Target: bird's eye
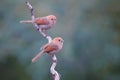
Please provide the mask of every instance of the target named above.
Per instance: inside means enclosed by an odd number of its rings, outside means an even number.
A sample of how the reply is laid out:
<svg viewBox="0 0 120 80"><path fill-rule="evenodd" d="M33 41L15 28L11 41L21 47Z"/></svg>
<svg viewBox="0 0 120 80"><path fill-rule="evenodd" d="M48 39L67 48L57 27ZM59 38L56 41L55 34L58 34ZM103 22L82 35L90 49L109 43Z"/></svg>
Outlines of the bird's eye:
<svg viewBox="0 0 120 80"><path fill-rule="evenodd" d="M58 41L60 42L62 40L59 39Z"/></svg>
<svg viewBox="0 0 120 80"><path fill-rule="evenodd" d="M53 18L50 19L53 20Z"/></svg>

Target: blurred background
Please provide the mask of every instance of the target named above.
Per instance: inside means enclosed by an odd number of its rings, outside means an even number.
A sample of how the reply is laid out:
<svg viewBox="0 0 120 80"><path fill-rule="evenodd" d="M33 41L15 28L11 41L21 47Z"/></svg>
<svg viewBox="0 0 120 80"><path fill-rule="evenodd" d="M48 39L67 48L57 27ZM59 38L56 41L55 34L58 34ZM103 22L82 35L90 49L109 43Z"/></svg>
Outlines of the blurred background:
<svg viewBox="0 0 120 80"><path fill-rule="evenodd" d="M29 0L34 8L34 12L36 17L41 16L45 16L51 14L57 15L57 22L54 28L53 28L46 33L53 37L60 36L64 39L64 46L61 52L57 54L58 62L56 69L61 75L61 80L120 80L120 0ZM20 20L31 19L30 12L28 8L26 7L25 0L1 0L0 3L0 80L52 80L50 71L49 70L52 63L50 57L46 54L42 55L42 57L35 63L31 63L31 59L40 51L40 47L48 41L39 33L39 32L35 30L32 24L20 24L19 22Z"/></svg>

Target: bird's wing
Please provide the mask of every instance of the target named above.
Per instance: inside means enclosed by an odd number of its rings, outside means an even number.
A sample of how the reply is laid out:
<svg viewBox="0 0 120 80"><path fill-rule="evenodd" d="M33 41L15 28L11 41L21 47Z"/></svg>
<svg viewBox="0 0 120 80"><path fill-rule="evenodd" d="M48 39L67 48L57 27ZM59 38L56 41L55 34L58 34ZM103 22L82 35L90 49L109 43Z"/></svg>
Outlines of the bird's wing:
<svg viewBox="0 0 120 80"><path fill-rule="evenodd" d="M39 25L45 25L49 24L48 20L47 19L43 17L44 18L39 17L41 18L36 18L35 21L36 24Z"/></svg>
<svg viewBox="0 0 120 80"><path fill-rule="evenodd" d="M58 46L53 44L46 44L44 47L44 52L49 53L53 51L58 49Z"/></svg>

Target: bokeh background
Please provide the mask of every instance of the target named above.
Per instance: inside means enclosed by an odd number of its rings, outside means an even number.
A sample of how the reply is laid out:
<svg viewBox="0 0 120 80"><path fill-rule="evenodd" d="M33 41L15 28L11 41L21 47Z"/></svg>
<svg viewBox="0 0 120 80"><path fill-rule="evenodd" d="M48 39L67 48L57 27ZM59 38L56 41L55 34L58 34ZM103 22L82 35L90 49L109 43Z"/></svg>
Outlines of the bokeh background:
<svg viewBox="0 0 120 80"><path fill-rule="evenodd" d="M42 16L47 16L45 15L53 14L57 16L57 21L56 26L46 33L54 37L59 36L63 37L64 41L64 46L61 52L57 54L58 62L56 69L61 74L61 80L120 80L120 0L29 0L33 6L35 11L35 17ZM34 29L32 24L20 24L19 21L26 19L31 19L29 10L25 4L25 0L1 0L0 3L0 80L52 80L51 75L49 70L52 63L48 55L44 54L36 63L31 63L31 59L38 53L40 48L43 44L47 43L47 41L39 32Z"/></svg>

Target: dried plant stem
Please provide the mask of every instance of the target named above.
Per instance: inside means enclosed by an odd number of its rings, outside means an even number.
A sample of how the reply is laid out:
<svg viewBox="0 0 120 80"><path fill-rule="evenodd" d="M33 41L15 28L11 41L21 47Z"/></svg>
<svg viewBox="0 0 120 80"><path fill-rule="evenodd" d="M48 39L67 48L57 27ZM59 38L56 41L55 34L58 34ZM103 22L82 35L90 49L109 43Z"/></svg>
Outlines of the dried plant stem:
<svg viewBox="0 0 120 80"><path fill-rule="evenodd" d="M30 12L33 24L34 24L35 29L37 29L43 36L44 37L48 40L48 42L49 44L52 40L52 38L46 34L41 30L40 26L39 26L35 23L34 22L35 18L34 14L33 10L34 11L32 6L27 0L26 4L30 10ZM53 63L50 69L50 71L52 75L53 80L60 80L60 77L58 73L55 69L55 68L57 64L57 59L54 53L53 57L51 54L51 56Z"/></svg>
<svg viewBox="0 0 120 80"><path fill-rule="evenodd" d="M58 73L55 69L55 68L57 64L57 59L55 55L54 55L50 58L52 58L53 63L50 69L50 71L52 74L52 76L53 80L60 80L60 77Z"/></svg>
<svg viewBox="0 0 120 80"><path fill-rule="evenodd" d="M29 2L26 2L26 4L30 10L30 12L33 24L34 24L35 29L37 29L43 36L43 37L47 38L49 43L52 41L52 38L46 34L41 30L40 26L39 26L35 23L34 22L35 18L33 10L34 12L34 10L32 6Z"/></svg>

